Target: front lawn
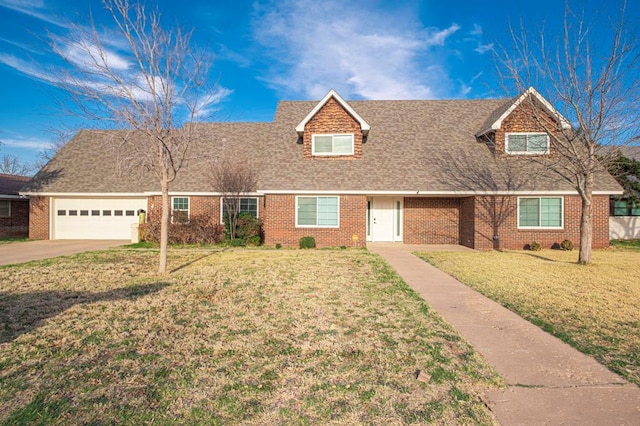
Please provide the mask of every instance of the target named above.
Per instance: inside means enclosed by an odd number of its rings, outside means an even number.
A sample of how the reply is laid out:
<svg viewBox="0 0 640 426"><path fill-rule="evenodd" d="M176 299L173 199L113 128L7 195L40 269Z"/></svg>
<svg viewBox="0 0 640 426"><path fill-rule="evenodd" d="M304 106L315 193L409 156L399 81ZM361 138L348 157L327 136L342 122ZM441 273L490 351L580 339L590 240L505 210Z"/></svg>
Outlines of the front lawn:
<svg viewBox="0 0 640 426"><path fill-rule="evenodd" d="M178 424L492 424L496 423L478 396L503 384L494 372L378 257L363 250L259 251L170 250L169 268L175 271L162 281L154 276L158 254L154 251L121 249L0 268L0 424L139 424L143 423ZM422 380L416 380L417 369L423 370Z"/></svg>
<svg viewBox="0 0 640 426"><path fill-rule="evenodd" d="M594 356L599 362L640 386L640 251L636 248L611 248L593 252L593 264L583 266L576 264L577 252L546 250L538 252L525 251L444 253L429 252L418 254L424 259L551 333L559 337L585 353Z"/></svg>

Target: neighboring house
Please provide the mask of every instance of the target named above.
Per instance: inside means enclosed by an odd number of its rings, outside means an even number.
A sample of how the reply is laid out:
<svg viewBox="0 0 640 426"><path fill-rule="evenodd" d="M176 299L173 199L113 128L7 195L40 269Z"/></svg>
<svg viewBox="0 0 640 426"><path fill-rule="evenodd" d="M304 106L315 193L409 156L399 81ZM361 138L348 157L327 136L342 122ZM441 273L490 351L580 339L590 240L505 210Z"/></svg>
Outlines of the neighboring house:
<svg viewBox="0 0 640 426"><path fill-rule="evenodd" d="M27 197L19 196L19 190L32 178L24 176L0 174L0 238L13 237L25 237L28 235L29 217L29 201Z"/></svg>
<svg viewBox="0 0 640 426"><path fill-rule="evenodd" d="M534 240L549 248L567 238L578 243L581 201L575 190L543 165L530 161L532 156L553 158L554 149L548 138L525 114L523 101L530 96L551 118L556 111L533 88L514 99L395 101L348 101L331 90L320 102L280 101L272 123L197 123L197 137L191 147L191 160L170 187L171 203L174 216L204 216L219 224L223 204L207 178L211 162L232 158L244 159L258 169L259 179L256 191L241 198L242 208L256 213L262 220L266 245L297 246L301 236L314 236L318 246L364 246L368 241L414 244L460 244L477 249L506 248L520 249ZM136 137L135 132L81 131L42 169L22 194L31 196L31 239L87 238L130 238L130 224L137 221L137 210L146 210L148 221L160 220L160 191L158 182L143 168L123 168L123 160L132 156L121 142L123 137ZM594 194L593 247L609 245L609 195L622 193L619 184L604 170L597 178Z"/></svg>
<svg viewBox="0 0 640 426"><path fill-rule="evenodd" d="M640 201L637 200L640 198L640 193L635 193L633 198L630 193L626 193L621 196L612 196L610 202L610 239L640 239ZM640 161L640 146L622 146L614 148L619 154L629 159ZM635 177L626 177L630 179L635 179Z"/></svg>

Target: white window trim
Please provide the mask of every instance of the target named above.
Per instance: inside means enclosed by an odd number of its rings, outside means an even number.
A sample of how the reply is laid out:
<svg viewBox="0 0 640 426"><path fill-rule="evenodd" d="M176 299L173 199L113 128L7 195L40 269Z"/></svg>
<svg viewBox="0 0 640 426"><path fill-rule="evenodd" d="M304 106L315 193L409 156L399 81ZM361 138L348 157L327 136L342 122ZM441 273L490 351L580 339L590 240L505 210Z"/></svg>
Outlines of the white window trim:
<svg viewBox="0 0 640 426"><path fill-rule="evenodd" d="M517 229L530 230L560 230L564 229L564 197L552 196L523 196L517 198ZM537 226L520 226L520 199L537 199L540 201L541 198L559 198L561 201L561 224L559 227ZM542 213L540 208L540 214Z"/></svg>
<svg viewBox="0 0 640 426"><path fill-rule="evenodd" d="M295 228L314 228L331 229L335 229L340 228L340 196L328 195L301 195L295 197ZM337 198L337 226L315 225L298 225L298 214L299 206L298 202L299 198ZM317 203L316 206L317 209Z"/></svg>
<svg viewBox="0 0 640 426"><path fill-rule="evenodd" d="M261 217L260 216L260 206L259 197L248 196L232 197L222 197L221 195L220 200L220 224L224 223L224 219L223 215L224 211L224 198L229 198L246 199L244 198L256 199L256 210L257 218Z"/></svg>
<svg viewBox="0 0 640 426"><path fill-rule="evenodd" d="M550 153L550 138L548 134L544 132L505 132L505 138L504 142L505 146L505 152L510 155L545 155ZM510 135L545 135L547 142L547 148L545 151L541 152L517 151L511 151L507 148L509 147L508 140Z"/></svg>
<svg viewBox="0 0 640 426"><path fill-rule="evenodd" d="M185 211L183 210L175 210L174 207L174 199L179 198L186 198L188 201L187 216L187 220L186 224L190 222L190 214L191 202L190 197L182 196L175 196L171 197L171 223L175 223L173 219L174 215L173 216L174 211Z"/></svg>
<svg viewBox="0 0 640 426"><path fill-rule="evenodd" d="M315 156L353 156L355 151L355 137L353 133L338 133L334 134L312 134L312 155ZM336 136L351 136L352 143L351 144L351 153L333 153L335 152L327 153L317 153L315 147L315 142L316 136L332 136L332 138ZM333 145L333 139L332 142Z"/></svg>
<svg viewBox="0 0 640 426"><path fill-rule="evenodd" d="M1 201L6 201L8 204L8 215L0 215L0 218L11 218L12 208L12 204L11 200L0 200Z"/></svg>

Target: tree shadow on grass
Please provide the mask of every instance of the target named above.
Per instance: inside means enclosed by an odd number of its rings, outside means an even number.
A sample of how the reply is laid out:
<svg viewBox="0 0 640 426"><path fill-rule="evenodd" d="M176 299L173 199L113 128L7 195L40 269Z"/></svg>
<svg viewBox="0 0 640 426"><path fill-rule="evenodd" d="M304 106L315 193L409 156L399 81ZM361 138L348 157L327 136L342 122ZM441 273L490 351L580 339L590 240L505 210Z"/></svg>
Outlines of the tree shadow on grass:
<svg viewBox="0 0 640 426"><path fill-rule="evenodd" d="M49 291L21 294L15 294L7 292L0 292L0 343L11 342L21 335L29 332L44 324L45 320L55 316L76 305L100 302L133 299L157 292L169 285L166 281L157 283L134 285L97 293L87 292L61 291Z"/></svg>

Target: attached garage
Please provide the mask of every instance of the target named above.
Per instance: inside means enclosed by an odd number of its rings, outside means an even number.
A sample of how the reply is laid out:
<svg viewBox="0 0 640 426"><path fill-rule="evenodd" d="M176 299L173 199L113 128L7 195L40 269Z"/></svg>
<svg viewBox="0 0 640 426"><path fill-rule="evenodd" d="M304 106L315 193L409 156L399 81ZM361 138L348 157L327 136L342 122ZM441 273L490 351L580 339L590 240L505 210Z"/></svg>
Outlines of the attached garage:
<svg viewBox="0 0 640 426"><path fill-rule="evenodd" d="M53 228L52 239L131 239L131 225L139 221L138 214L139 210L147 210L147 198L53 198L52 203L52 222Z"/></svg>

